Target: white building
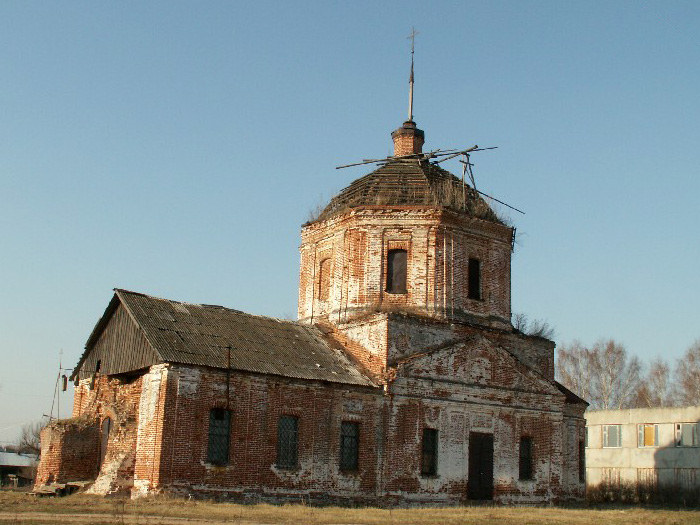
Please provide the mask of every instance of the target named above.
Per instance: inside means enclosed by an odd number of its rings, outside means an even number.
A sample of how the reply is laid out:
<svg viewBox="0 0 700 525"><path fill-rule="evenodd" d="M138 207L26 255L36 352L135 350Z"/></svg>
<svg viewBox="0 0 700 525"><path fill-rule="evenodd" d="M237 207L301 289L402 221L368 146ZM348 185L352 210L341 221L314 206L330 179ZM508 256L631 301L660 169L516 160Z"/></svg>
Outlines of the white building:
<svg viewBox="0 0 700 525"><path fill-rule="evenodd" d="M594 487L605 481L614 486L623 483L642 483L657 486L672 486L689 489L700 486L700 406L693 407L587 411L585 415L587 428L586 465L587 487Z"/></svg>

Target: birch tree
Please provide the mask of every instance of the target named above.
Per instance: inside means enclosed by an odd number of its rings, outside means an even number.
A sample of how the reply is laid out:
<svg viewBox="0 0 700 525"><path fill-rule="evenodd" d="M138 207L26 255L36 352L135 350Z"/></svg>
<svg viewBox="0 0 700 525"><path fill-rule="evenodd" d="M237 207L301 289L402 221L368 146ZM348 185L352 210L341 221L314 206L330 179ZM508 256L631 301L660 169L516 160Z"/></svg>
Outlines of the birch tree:
<svg viewBox="0 0 700 525"><path fill-rule="evenodd" d="M675 382L677 390L678 401L682 406L693 405L700 405L700 340L697 340L677 362L675 372Z"/></svg>
<svg viewBox="0 0 700 525"><path fill-rule="evenodd" d="M592 347L588 348L577 341L568 346L562 346L558 351L556 370L557 377L562 384L590 403L591 409L615 409L634 407L641 382L642 364L636 356L630 357L622 344L610 339L597 341Z"/></svg>

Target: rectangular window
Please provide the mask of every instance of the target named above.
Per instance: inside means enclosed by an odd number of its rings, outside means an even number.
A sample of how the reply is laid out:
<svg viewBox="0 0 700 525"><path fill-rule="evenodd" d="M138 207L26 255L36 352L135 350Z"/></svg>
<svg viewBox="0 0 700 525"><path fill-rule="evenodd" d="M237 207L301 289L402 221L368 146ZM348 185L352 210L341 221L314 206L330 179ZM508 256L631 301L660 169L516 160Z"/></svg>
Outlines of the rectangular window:
<svg viewBox="0 0 700 525"><path fill-rule="evenodd" d="M481 287L481 265L479 259L469 258L468 265L468 299L482 300Z"/></svg>
<svg viewBox="0 0 700 525"><path fill-rule="evenodd" d="M638 424L638 447L654 447L658 446L658 425L654 424Z"/></svg>
<svg viewBox="0 0 700 525"><path fill-rule="evenodd" d="M221 408L212 408L210 412L208 442L208 462L215 465L226 465L229 461L229 445L231 411Z"/></svg>
<svg viewBox="0 0 700 525"><path fill-rule="evenodd" d="M296 468L298 460L298 417L285 415L280 417L278 423L277 461L276 465L281 468Z"/></svg>
<svg viewBox="0 0 700 525"><path fill-rule="evenodd" d="M699 446L699 424L695 423L680 423L676 425L676 446L687 447L692 447Z"/></svg>
<svg viewBox="0 0 700 525"><path fill-rule="evenodd" d="M425 476L433 476L437 475L438 455L438 430L426 428L423 431L422 446L421 474Z"/></svg>
<svg viewBox="0 0 700 525"><path fill-rule="evenodd" d="M579 447L578 466L579 482L585 483L585 450L586 446L584 440L579 440Z"/></svg>
<svg viewBox="0 0 700 525"><path fill-rule="evenodd" d="M530 437L521 437L520 441L519 460L519 480L533 480L533 439Z"/></svg>
<svg viewBox="0 0 700 525"><path fill-rule="evenodd" d="M359 424L354 422L341 422L340 447L340 469L344 471L354 471L358 470L359 442Z"/></svg>
<svg viewBox="0 0 700 525"><path fill-rule="evenodd" d="M394 249L388 251L387 262L387 266L386 291L390 293L403 294L407 293L407 289L406 285L407 279L407 251L403 249Z"/></svg>
<svg viewBox="0 0 700 525"><path fill-rule="evenodd" d="M603 448L617 448L621 447L621 425L603 425Z"/></svg>

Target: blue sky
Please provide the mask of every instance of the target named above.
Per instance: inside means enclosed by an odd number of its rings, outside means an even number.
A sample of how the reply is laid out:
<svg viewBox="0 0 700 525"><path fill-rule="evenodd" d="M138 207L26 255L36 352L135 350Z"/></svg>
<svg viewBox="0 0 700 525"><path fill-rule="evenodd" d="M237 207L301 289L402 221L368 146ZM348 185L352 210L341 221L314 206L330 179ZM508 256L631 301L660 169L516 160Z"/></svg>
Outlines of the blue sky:
<svg viewBox="0 0 700 525"><path fill-rule="evenodd" d="M510 214L520 236L513 258L513 310L547 320L556 330L558 343L612 337L645 360L659 355L675 361L700 334L698 203L700 191L700 67L700 4L693 2L284 2L6 2L0 3L0 199L0 358L0 441L13 440L22 424L49 412L60 350L66 363L74 364L116 286L182 301L225 305L258 314L292 318L296 311L299 229L311 210L370 168L334 169L337 165L390 153L390 134L406 117L410 26L417 27L415 120L426 133L426 149L468 146L499 146L473 158L479 188L527 212ZM61 400L64 415L71 400L67 394Z"/></svg>

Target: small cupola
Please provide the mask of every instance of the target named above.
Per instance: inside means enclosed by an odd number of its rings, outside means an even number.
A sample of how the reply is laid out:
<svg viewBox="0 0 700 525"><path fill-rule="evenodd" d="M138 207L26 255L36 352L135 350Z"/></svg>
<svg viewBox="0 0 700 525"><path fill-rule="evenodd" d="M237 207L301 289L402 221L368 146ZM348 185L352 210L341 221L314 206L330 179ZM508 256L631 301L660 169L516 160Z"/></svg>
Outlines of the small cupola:
<svg viewBox="0 0 700 525"><path fill-rule="evenodd" d="M403 125L391 133L394 145L394 156L402 156L422 153L422 147L424 143L424 131L417 128L416 124L411 120L403 122Z"/></svg>

